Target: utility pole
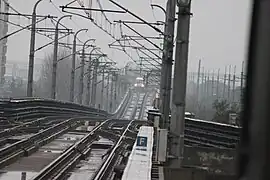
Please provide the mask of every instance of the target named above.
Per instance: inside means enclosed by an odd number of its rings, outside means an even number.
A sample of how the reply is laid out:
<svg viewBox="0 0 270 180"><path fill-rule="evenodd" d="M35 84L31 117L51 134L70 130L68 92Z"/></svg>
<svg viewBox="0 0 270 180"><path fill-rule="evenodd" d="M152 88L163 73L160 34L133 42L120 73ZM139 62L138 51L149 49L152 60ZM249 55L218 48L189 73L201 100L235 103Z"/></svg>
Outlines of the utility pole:
<svg viewBox="0 0 270 180"><path fill-rule="evenodd" d="M85 52L86 44L91 41L92 41L92 39L88 39L88 40L84 42L82 50L82 54L80 66L80 74L79 89L79 94L78 98L79 100L79 104L82 104L83 100L84 86L84 74L85 58Z"/></svg>
<svg viewBox="0 0 270 180"><path fill-rule="evenodd" d="M104 101L103 103L104 99L104 85L105 81L104 83L105 79L105 64L104 67L102 71L102 77L101 92L101 99L100 103L101 105L101 109L105 110L104 109Z"/></svg>
<svg viewBox="0 0 270 180"><path fill-rule="evenodd" d="M116 82L117 86L117 105L116 108L119 104L119 102L121 95L121 84L119 76L119 74L117 74L116 78L117 78Z"/></svg>
<svg viewBox="0 0 270 180"><path fill-rule="evenodd" d="M110 77L110 73L108 72L107 80L106 89L106 102L107 100L106 105L106 111L109 112L110 108L109 93L109 87L110 89L109 84L110 86L109 81Z"/></svg>
<svg viewBox="0 0 270 180"><path fill-rule="evenodd" d="M204 89L205 95L204 93L205 97L205 101L207 99L208 93L207 91L208 89L207 74L207 72L205 69L205 71L204 75L205 73L204 78L205 84L204 88L206 89Z"/></svg>
<svg viewBox="0 0 270 180"><path fill-rule="evenodd" d="M126 65L124 69L125 76L129 75L128 74L128 65ZM124 86L124 91L127 91L128 89L128 84L126 82Z"/></svg>
<svg viewBox="0 0 270 180"><path fill-rule="evenodd" d="M211 91L211 101L213 99L214 91L214 77L215 71L214 69L212 73L212 77L211 86L212 86Z"/></svg>
<svg viewBox="0 0 270 180"><path fill-rule="evenodd" d="M72 56L72 61L71 66L72 64L71 72L70 87L70 101L73 102L74 102L74 90L75 76L76 56L76 42L77 36L80 32L85 31L86 31L87 33L88 29L81 29L77 31L74 36L73 43L73 47L72 51L73 49Z"/></svg>
<svg viewBox="0 0 270 180"><path fill-rule="evenodd" d="M161 104L160 110L162 115L161 118L160 124L160 128L168 128L169 124L170 103L171 89L172 66L173 62L173 58L174 38L175 14L176 4L176 0L169 0L167 1L166 14L165 31L164 35L162 63L161 76L160 99L161 101L160 106Z"/></svg>
<svg viewBox="0 0 270 180"><path fill-rule="evenodd" d="M97 85L98 69L100 64L99 59L102 57L108 56L106 54L102 54L94 60L94 64L93 77L93 83L91 97L91 102L94 108L95 106L96 108L97 103L96 105L96 97Z"/></svg>
<svg viewBox="0 0 270 180"><path fill-rule="evenodd" d="M228 93L227 91L228 95L228 101L230 104L231 100L230 97L231 85L230 87L231 83L231 64L229 67L228 83Z"/></svg>
<svg viewBox="0 0 270 180"><path fill-rule="evenodd" d="M90 91L91 81L91 67L92 69L91 65L92 63L91 58L91 54L89 57L88 68L88 73L87 71L88 76L87 85L86 103L85 104L89 106L90 104L90 93L91 89Z"/></svg>
<svg viewBox="0 0 270 180"><path fill-rule="evenodd" d="M98 58L97 58L95 59L94 60L93 78L93 83L92 88L91 99L91 103L93 107L96 107L96 97L97 81L97 73L99 62L98 63Z"/></svg>
<svg viewBox="0 0 270 180"><path fill-rule="evenodd" d="M52 99L56 99L56 89L57 73L57 68L58 52L58 42L59 28L59 24L61 20L68 17L71 18L71 15L65 15L60 18L59 19L56 24L55 34L54 45L54 53L53 58L52 75L52 82L51 93L51 97Z"/></svg>
<svg viewBox="0 0 270 180"><path fill-rule="evenodd" d="M112 110L113 108L113 96L114 82L113 84L114 74L115 76L114 72L112 72L111 81L110 94L110 112L114 111Z"/></svg>
<svg viewBox="0 0 270 180"><path fill-rule="evenodd" d="M210 82L209 84L210 80L210 70L208 70L207 75L207 99L211 96L209 95L210 93L210 86L209 88Z"/></svg>
<svg viewBox="0 0 270 180"><path fill-rule="evenodd" d="M28 76L27 93L27 97L32 97L33 95L33 83L34 65L35 47L35 42L36 24L36 13L37 5L43 0L38 0L35 4L33 9L32 16L31 34L30 45L29 63L28 66Z"/></svg>
<svg viewBox="0 0 270 180"><path fill-rule="evenodd" d="M236 76L236 66L234 66L234 70L233 81L233 93L232 102L235 103L235 90Z"/></svg>
<svg viewBox="0 0 270 180"><path fill-rule="evenodd" d="M220 82L219 84L220 78L220 69L218 69L217 81L216 92L217 99L219 99L219 86Z"/></svg>
<svg viewBox="0 0 270 180"><path fill-rule="evenodd" d="M201 96L201 100L203 100L205 96L205 85L204 78L205 74L204 67L202 67L202 87Z"/></svg>
<svg viewBox="0 0 270 180"><path fill-rule="evenodd" d="M114 104L113 109L114 111L116 108L117 100L117 96L118 82L117 84L118 80L118 75L119 74L115 73L114 80L114 101L113 106Z"/></svg>
<svg viewBox="0 0 270 180"><path fill-rule="evenodd" d="M174 75L173 92L173 109L172 118L170 126L170 131L172 138L170 144L171 145L170 149L170 153L174 158L171 160L170 165L171 167L178 168L182 165L184 149L184 141L185 109L186 87L187 70L188 58L189 36L190 26L190 16L193 14L189 11L191 6L190 1L180 0L178 2L179 9L178 16L177 38L176 42L175 65Z"/></svg>
<svg viewBox="0 0 270 180"><path fill-rule="evenodd" d="M225 93L226 89L225 91L226 85L226 76L227 70L227 66L225 66L224 80L223 85L223 99L225 99Z"/></svg>
<svg viewBox="0 0 270 180"><path fill-rule="evenodd" d="M201 60L199 60L198 68L197 81L197 93L196 91L197 98L196 107L196 111L197 113L199 108L198 105L199 107L200 95L200 78L201 74L200 76L201 64Z"/></svg>

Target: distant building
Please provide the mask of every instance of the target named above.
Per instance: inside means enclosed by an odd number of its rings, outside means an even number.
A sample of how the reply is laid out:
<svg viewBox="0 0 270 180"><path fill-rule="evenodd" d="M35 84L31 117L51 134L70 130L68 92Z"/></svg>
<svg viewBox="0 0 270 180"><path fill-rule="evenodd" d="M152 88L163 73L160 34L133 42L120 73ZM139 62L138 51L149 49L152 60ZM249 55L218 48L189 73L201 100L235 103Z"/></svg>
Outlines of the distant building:
<svg viewBox="0 0 270 180"><path fill-rule="evenodd" d="M7 56L6 58L7 48L7 38L5 39L0 41L0 84L4 84L5 78L4 78L6 71L6 62ZM8 25L7 20L8 22L8 16L3 14L0 14L0 20L1 18L0 25L0 38L1 38L7 35L8 31ZM9 7L7 3L8 0L2 1L4 0L0 0L0 12L7 12L9 11Z"/></svg>
<svg viewBox="0 0 270 180"><path fill-rule="evenodd" d="M6 64L6 76L11 76L15 78L19 78L23 80L23 81L27 81L28 77L28 62L22 62L12 61L8 61ZM39 79L42 68L42 65L40 64L35 64L34 69L34 81L37 81Z"/></svg>

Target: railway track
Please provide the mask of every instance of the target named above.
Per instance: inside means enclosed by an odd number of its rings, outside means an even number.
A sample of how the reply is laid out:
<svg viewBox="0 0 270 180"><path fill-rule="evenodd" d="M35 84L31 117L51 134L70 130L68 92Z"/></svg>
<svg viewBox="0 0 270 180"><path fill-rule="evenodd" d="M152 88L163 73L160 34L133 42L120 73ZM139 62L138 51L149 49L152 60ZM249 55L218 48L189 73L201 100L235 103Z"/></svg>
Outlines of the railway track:
<svg viewBox="0 0 270 180"><path fill-rule="evenodd" d="M110 121L111 120L106 120L96 127L80 140L70 147L60 156L48 165L32 179L35 180L43 180L54 179L56 180L65 178L67 174L71 169L75 167L76 163L78 163L81 159L85 159L86 157L91 151L93 143L98 137L96 133L102 126Z"/></svg>
<svg viewBox="0 0 270 180"><path fill-rule="evenodd" d="M143 110L145 106L147 98L147 93L135 93L131 102L127 108L126 112L128 115L124 114L123 117L127 118L129 115L129 120L125 120L129 123L122 130L121 134L117 140L115 144L111 150L110 153L92 179L93 180L97 180L116 179L121 177L124 168L127 162L128 157L131 150L136 139L139 127L142 125L145 125L149 122L142 120L133 120L143 117Z"/></svg>
<svg viewBox="0 0 270 180"><path fill-rule="evenodd" d="M237 129L236 128L225 124L223 129L217 128L220 124L213 123L207 122L211 125L207 125L199 120L195 120L187 118L186 117L185 128L185 144L189 146L198 146L205 147L220 148L235 149L237 146L239 142L240 134L239 136L240 129L241 128Z"/></svg>
<svg viewBox="0 0 270 180"><path fill-rule="evenodd" d="M125 149L124 144L125 146L124 141L126 137L130 127L133 122L134 121L130 121L130 122L125 128L122 134L119 138L118 140L113 147L110 153L106 159L102 164L97 172L94 176L93 180L102 180L107 179L110 177L114 176L114 168L121 160L120 161L121 156L119 156L124 150ZM121 148L121 147L123 147L122 151ZM134 141L135 143L135 138Z"/></svg>
<svg viewBox="0 0 270 180"><path fill-rule="evenodd" d="M147 95L148 97L148 92L143 92L145 93L140 93L139 95L139 99L138 101L136 115L135 114L135 119L143 119L144 114L145 112L145 108L144 108L146 103Z"/></svg>
<svg viewBox="0 0 270 180"><path fill-rule="evenodd" d="M148 123L145 121L139 121L133 120L136 114L137 106L139 101L137 93L131 96L131 101L123 112L124 112L121 117L126 117L123 119L116 119L108 120L98 126L90 133L92 138L88 138L89 142L83 146L83 151L77 151L73 148L72 152L74 152L73 156L63 155L63 160L64 164L59 164L60 160L55 160L55 164L52 164L44 169L44 172L52 172L41 175L36 176L35 180L42 179L70 179L72 180L79 177L82 179L87 175L88 179L109 179L118 175L115 171L115 167L121 165L128 156L128 152L132 149L130 149L135 141L136 136L138 127ZM95 159L96 163L91 165L91 169L95 171L94 173L82 168L81 166L84 166L90 162L94 161ZM98 145L100 141L98 137L106 138L109 143L105 143L101 143L102 148ZM100 153L94 153L96 149ZM109 142L114 142L112 144Z"/></svg>
<svg viewBox="0 0 270 180"><path fill-rule="evenodd" d="M7 179L11 176L15 178L12 173L17 173L16 179L20 179L20 173L27 172L27 179L68 179L72 180L78 178L83 179L91 177L94 179L101 179L112 178L119 175L115 170L118 167L124 165L129 153L136 138L138 127L147 124L147 121L143 121L135 120L136 112L140 111L140 118L145 112L141 110L145 107L146 94L141 101L138 95L135 91L130 97L129 103L124 104L127 106L121 111L124 112L115 119L110 119L101 122L101 117L95 117L94 120L88 117L75 117L67 118L63 116L51 117L46 117L35 119L30 118L19 124L15 123L7 129L4 128L0 130L0 134L7 139L15 138L13 143L7 143L0 150L0 167L2 176L0 178ZM83 124L86 120L100 123L96 125L91 124L92 130L87 130ZM21 140L16 139L20 136L24 136ZM89 164L91 164L91 172L89 169Z"/></svg>
<svg viewBox="0 0 270 180"><path fill-rule="evenodd" d="M70 146L80 139L85 136L86 132L85 130L80 130L82 125L85 120L91 120L96 121L94 119L83 117L79 118L71 118L63 120L62 118L57 120L61 120L63 121L53 125L50 125L47 129L40 130L37 133L31 134L19 140L0 149L0 168L2 172L6 172L7 176L12 172L21 172L26 171L31 174L34 174L38 172L51 161L57 157ZM36 121L29 123L38 123ZM21 176L18 173L17 176ZM0 179L2 179L1 175Z"/></svg>
<svg viewBox="0 0 270 180"><path fill-rule="evenodd" d="M92 169L96 169L96 173L87 173L88 178L92 176L92 179L103 179L113 175L113 170L116 165L121 162L121 153L127 148L135 142L134 134L131 133L137 130L133 127L137 127L138 124L145 124L145 121L131 121L125 120L111 119L105 121L101 123L80 140L73 145L67 149L57 158L43 169L36 175L31 179L36 180L43 180L52 179L56 180L61 179L72 179L79 176L76 172L76 168L78 173L80 166L85 161L90 162L93 158L101 160L103 155L106 159L100 163L96 163L96 167L91 167ZM104 133L104 131L111 131L113 134L112 126L119 126L120 123L123 127L122 131L118 133L113 137L108 134ZM103 135L104 138L110 139L113 144L109 143L99 143L99 135ZM98 148L100 157L90 157L91 153ZM81 172L81 179L86 174Z"/></svg>
<svg viewBox="0 0 270 180"><path fill-rule="evenodd" d="M24 155L28 155L29 154L37 148L49 142L49 141L54 139L68 130L77 126L78 126L78 121L75 119L71 118L64 121L46 129L31 136L27 138L14 143L1 149L0 150L0 168L4 167L6 165L10 162Z"/></svg>

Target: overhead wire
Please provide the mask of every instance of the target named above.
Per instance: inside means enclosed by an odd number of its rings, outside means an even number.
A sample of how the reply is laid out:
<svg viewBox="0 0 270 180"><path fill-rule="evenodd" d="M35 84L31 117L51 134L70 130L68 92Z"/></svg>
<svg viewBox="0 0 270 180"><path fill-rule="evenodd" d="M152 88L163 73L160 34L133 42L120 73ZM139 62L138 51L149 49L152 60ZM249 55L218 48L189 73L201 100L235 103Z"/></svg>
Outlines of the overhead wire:
<svg viewBox="0 0 270 180"><path fill-rule="evenodd" d="M112 38L118 42L119 44L120 46L121 44L122 50L129 58L133 59L131 55L127 53L123 47L124 46L120 43L122 42L117 41L117 38L115 37L114 32L112 35L111 32L109 32L101 26L99 25L98 24L95 20L89 17L78 14L64 10L62 10L62 11L75 15L77 15L90 20L93 24L107 34ZM83 3L78 0L77 1L78 3L83 9L84 7ZM110 27L112 24L114 25L116 24L111 23L110 22ZM85 12L87 16L89 14ZM118 50L120 50L119 48Z"/></svg>
<svg viewBox="0 0 270 180"><path fill-rule="evenodd" d="M22 14L14 8L12 7L10 3L5 0L2 1L8 6L8 7L19 15L24 17L30 20L31 18L27 16Z"/></svg>
<svg viewBox="0 0 270 180"><path fill-rule="evenodd" d="M63 15L66 15L61 11L59 9L52 0L50 0L50 2L57 11ZM72 18L71 20L75 26L77 26L78 29L82 29L81 28ZM60 24L61 26L67 29L68 29L66 26L61 23ZM82 43L82 42L77 36L76 38L77 40ZM54 21L56 21L55 19Z"/></svg>
<svg viewBox="0 0 270 180"><path fill-rule="evenodd" d="M79 15L83 17L91 20L92 23L96 26L102 30L114 39L115 39L118 44L122 47L122 49L110 47L111 48L122 51L123 52L133 61L137 64L136 60L134 60L132 56L128 53L127 52L123 45L120 41L118 41L115 35L115 33L111 34L111 32L109 32L101 26L99 25L98 24L94 19L90 19L90 18L82 15ZM102 6L99 0L97 0L99 4L99 5L102 9ZM81 3L78 4L82 7L83 7L85 6ZM77 14L75 13L71 13L73 12L64 11L66 12L74 14ZM139 57L139 53L137 49L136 51ZM122 31L121 33L121 26L120 29L120 33L124 34L123 33ZM110 23L110 27L112 24L113 23ZM114 29L113 31L115 31ZM120 35L121 37L121 34Z"/></svg>
<svg viewBox="0 0 270 180"><path fill-rule="evenodd" d="M0 37L0 41L9 37L22 31L23 30L28 29L33 25L31 24L29 25L20 27L22 28L20 29L15 31L2 37L1 39ZM36 24L37 24L45 19L46 19L46 17L36 22ZM0 19L1 21L5 21L7 20Z"/></svg>
<svg viewBox="0 0 270 180"><path fill-rule="evenodd" d="M101 12L105 18L105 20L106 20L110 23L112 23L107 17L104 12ZM100 2L100 0L97 0L97 2L101 10L103 10L102 6Z"/></svg>
<svg viewBox="0 0 270 180"><path fill-rule="evenodd" d="M26 18L29 20L31 20L31 18L26 15L22 14L17 10L13 7L12 7L10 3L9 3L5 0L3 0L4 4L5 2L7 6L8 5L9 8L13 10L12 11L16 12L17 14ZM0 20L15 26L22 28L22 29L16 31L19 32L23 30L27 30L31 31L31 28L26 28L23 26L19 24L14 23L8 20L6 20L0 19ZM52 40L53 38L49 35L48 35L45 33L41 33L37 31L35 33L39 34L40 35L44 36ZM48 17L42 19L41 21L39 19L36 24L38 24L40 22L47 19L50 16L46 16ZM28 27L32 26L30 25L31 26L26 26ZM66 47L65 45L64 47Z"/></svg>
<svg viewBox="0 0 270 180"><path fill-rule="evenodd" d="M132 59L133 61L133 63L134 61L136 65L145 67L146 68L149 70L151 70L151 68L150 68L145 65L140 63L139 65L138 62L136 60ZM136 53L138 56L138 58L140 58L140 54L137 48L134 48L136 52ZM131 45L131 44L129 40L126 41L129 43L130 47ZM150 63L152 66L156 66L154 64Z"/></svg>

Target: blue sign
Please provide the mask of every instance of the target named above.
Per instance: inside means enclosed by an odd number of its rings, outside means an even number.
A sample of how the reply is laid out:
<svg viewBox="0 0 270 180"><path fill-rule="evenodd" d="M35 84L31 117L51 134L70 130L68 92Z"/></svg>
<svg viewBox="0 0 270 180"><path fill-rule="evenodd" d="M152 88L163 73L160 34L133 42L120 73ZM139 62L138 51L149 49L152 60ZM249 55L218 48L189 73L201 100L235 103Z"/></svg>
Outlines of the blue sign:
<svg viewBox="0 0 270 180"><path fill-rule="evenodd" d="M143 147L147 147L147 137L139 136L137 136L137 142L136 146Z"/></svg>

